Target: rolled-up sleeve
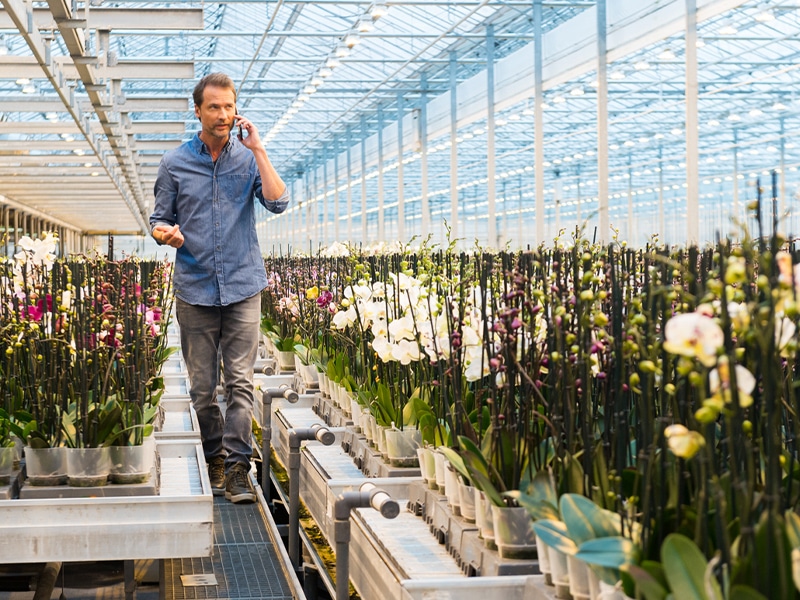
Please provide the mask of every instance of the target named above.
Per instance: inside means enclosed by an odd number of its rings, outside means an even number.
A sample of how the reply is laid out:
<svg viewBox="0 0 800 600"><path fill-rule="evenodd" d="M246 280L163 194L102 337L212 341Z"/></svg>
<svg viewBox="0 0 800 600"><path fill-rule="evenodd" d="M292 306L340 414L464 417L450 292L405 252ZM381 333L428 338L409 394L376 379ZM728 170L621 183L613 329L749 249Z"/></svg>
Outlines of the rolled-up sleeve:
<svg viewBox="0 0 800 600"><path fill-rule="evenodd" d="M276 214L279 214L285 211L289 203L289 193L288 186L285 186L283 192L279 198L275 200L268 200L264 198L259 188L257 195L260 203L269 211Z"/></svg>
<svg viewBox="0 0 800 600"><path fill-rule="evenodd" d="M159 166L157 177L154 187L154 193L155 199L153 211L149 219L151 235L154 228L160 225L172 226L176 224L177 220L176 207L176 200L178 192L177 186L174 178L169 171L166 158L163 158Z"/></svg>

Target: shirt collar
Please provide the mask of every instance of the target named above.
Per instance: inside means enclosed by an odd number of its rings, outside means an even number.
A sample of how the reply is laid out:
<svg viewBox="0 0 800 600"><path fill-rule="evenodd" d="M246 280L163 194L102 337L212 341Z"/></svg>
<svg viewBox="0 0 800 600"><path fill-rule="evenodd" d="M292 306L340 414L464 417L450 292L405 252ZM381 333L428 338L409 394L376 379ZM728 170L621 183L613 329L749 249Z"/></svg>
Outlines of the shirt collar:
<svg viewBox="0 0 800 600"><path fill-rule="evenodd" d="M209 153L207 148L205 144L199 136L201 132L196 132L194 136L190 141L191 146L196 153L200 154L205 153ZM225 146L222 151L222 153L227 152L231 148L233 144L232 140L232 136L230 136Z"/></svg>

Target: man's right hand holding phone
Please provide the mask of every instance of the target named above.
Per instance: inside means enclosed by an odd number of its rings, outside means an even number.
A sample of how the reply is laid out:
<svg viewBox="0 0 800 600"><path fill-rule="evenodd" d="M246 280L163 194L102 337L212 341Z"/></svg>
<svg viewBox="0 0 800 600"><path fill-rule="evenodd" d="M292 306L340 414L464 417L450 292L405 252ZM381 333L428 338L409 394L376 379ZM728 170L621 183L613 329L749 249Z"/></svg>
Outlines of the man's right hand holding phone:
<svg viewBox="0 0 800 600"><path fill-rule="evenodd" d="M153 230L153 237L159 242L177 249L183 245L184 241L184 237L177 223L174 226L160 225L155 226Z"/></svg>

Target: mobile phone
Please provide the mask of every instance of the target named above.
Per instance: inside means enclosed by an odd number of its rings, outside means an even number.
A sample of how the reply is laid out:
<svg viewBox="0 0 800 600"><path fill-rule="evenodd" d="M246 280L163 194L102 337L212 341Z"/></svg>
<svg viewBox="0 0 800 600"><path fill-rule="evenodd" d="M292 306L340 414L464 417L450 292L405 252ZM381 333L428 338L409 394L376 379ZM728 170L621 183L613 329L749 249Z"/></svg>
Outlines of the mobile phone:
<svg viewBox="0 0 800 600"><path fill-rule="evenodd" d="M240 123L238 126L238 137L241 141L243 138L243 129ZM238 111L235 113L237 117L238 115Z"/></svg>

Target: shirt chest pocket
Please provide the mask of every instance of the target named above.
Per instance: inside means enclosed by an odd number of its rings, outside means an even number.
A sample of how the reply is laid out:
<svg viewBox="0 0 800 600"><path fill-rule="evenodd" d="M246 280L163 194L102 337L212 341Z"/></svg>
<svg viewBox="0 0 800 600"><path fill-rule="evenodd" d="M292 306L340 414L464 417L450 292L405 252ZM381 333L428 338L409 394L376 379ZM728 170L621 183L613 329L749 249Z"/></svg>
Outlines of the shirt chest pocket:
<svg viewBox="0 0 800 600"><path fill-rule="evenodd" d="M217 177L217 183L219 187L219 197L221 202L228 203L244 203L252 201L252 181L250 176L246 174L225 174Z"/></svg>

